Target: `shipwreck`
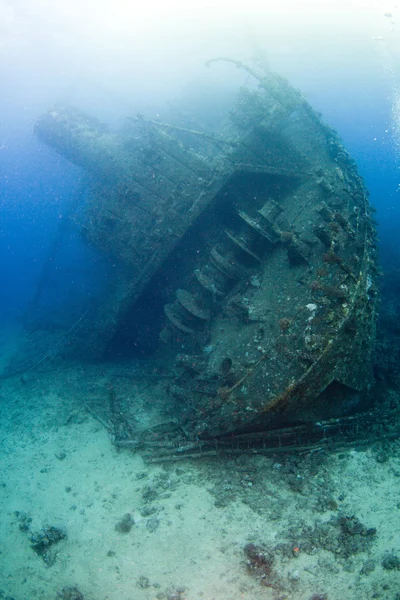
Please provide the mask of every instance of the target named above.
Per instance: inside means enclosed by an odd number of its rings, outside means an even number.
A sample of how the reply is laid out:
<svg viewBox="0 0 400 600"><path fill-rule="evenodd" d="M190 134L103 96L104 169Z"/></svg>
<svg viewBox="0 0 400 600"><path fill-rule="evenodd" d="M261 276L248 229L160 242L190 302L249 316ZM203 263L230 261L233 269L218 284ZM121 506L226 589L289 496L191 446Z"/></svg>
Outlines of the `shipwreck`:
<svg viewBox="0 0 400 600"><path fill-rule="evenodd" d="M354 163L335 131L325 124L299 91L278 74L258 71L236 62L251 77L251 85L240 89L229 115L212 131L190 124L190 119L151 120L141 115L131 119L122 132L111 132L105 124L73 107L57 106L39 118L34 131L40 139L87 173L85 201L72 208L69 216L87 243L113 258L119 269L95 306L89 307L76 332L76 344L88 360L98 360L131 336L138 345L148 338L152 353L170 376L164 386L176 421L189 439L207 439L326 419L353 413L365 405L372 379L377 301L376 230L367 191Z"/></svg>

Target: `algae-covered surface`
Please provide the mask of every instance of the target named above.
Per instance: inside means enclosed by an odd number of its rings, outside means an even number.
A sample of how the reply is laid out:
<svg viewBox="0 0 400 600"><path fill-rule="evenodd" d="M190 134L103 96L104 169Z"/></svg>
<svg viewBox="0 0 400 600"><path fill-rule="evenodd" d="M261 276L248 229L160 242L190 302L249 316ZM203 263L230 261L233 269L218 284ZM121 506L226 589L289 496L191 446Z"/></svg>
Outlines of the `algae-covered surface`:
<svg viewBox="0 0 400 600"><path fill-rule="evenodd" d="M296 454L222 456L161 464L146 464L139 451L115 448L107 428L86 407L96 399L98 407L116 376L116 368L107 365L92 367L72 364L25 377L5 380L1 383L1 463L0 498L1 507L0 598L28 599L83 598L91 600L214 599L344 599L397 598L400 590L400 502L399 498L400 452L397 441L380 442L361 450L349 447L339 452L312 451ZM159 401L154 384L126 376L124 392L131 395L131 403L138 406L137 417L139 426L144 407ZM124 373L135 372L134 366L124 365Z"/></svg>

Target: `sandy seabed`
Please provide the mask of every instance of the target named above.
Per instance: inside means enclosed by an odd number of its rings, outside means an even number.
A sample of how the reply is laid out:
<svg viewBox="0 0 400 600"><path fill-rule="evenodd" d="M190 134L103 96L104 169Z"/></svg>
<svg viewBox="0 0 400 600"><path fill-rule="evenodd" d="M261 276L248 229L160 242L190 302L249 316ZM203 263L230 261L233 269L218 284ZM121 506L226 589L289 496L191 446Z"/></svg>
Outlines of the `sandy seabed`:
<svg viewBox="0 0 400 600"><path fill-rule="evenodd" d="M397 440L360 450L351 448L336 453L314 452L298 455L258 455L226 456L162 464L146 464L140 453L114 448L108 432L84 407L94 388L100 395L115 374L106 364L99 367L70 365L21 378L3 380L0 385L0 507L0 598L18 600L67 598L65 587L77 588L86 600L249 600L372 599L395 600L400 598L400 451ZM32 549L32 536L52 526L67 534L44 556ZM133 405L138 397L138 415L143 414L143 397L150 405L153 400L151 385L126 381L124 385ZM270 562L267 567L254 564L254 552L263 552ZM132 515L125 532L121 519L128 514Z"/></svg>

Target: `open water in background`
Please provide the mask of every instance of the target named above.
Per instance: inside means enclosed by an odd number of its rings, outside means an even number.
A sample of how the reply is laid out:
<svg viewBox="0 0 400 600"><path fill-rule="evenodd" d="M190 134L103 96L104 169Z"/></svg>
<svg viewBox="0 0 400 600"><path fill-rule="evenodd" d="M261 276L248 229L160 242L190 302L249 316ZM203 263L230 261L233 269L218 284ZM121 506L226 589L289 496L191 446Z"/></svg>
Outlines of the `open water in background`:
<svg viewBox="0 0 400 600"><path fill-rule="evenodd" d="M287 77L292 84L298 87L327 123L337 130L365 179L379 221L382 264L391 279L385 283L390 289L400 264L398 233L400 222L400 108L400 11L395 6L385 9L375 3L355 3L306 2L300 12L297 4L285 4L278 8L269 3L240 6L222 2L199 8L195 2L191 5L150 3L147 12L118 2L111 13L109 3L82 6L60 2L38 2L1 3L3 60L0 65L0 280L0 320L8 326L21 319L33 294L60 220L79 189L82 172L36 140L33 130L35 122L41 113L60 101L76 105L117 128L127 116L139 113L153 119L161 107L179 97L190 86L208 85L203 65L206 59L217 56L229 56L251 63L255 56L262 56L272 69ZM84 296L89 288L96 285L96 273L84 268L93 262L93 252L73 233L57 257L58 278L50 295L49 307L58 310L74 304L74 294ZM214 86L218 82L221 93L246 82L246 75L225 64L224 71L211 74ZM99 272L107 267L107 260L98 256Z"/></svg>

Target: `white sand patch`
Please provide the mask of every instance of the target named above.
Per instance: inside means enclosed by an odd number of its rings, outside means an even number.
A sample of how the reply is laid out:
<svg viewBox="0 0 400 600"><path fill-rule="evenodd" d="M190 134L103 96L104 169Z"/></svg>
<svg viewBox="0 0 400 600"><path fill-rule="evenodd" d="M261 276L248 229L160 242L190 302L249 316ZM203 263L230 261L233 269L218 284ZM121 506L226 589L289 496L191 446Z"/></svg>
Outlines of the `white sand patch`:
<svg viewBox="0 0 400 600"><path fill-rule="evenodd" d="M116 450L104 428L80 407L85 403L85 390L104 376L104 370L73 368L38 376L24 384L18 379L2 382L1 403L0 507L1 511L0 598L8 596L18 600L35 598L54 599L61 586L77 586L87 600L183 599L247 600L288 598L295 600L309 600L315 594L327 594L328 600L380 598L394 600L400 589L400 570L383 569L381 562L386 552L391 552L400 557L400 499L399 495L400 457L395 442L389 447L387 462L377 462L375 449L359 452L351 450L317 459L305 456L292 463L288 457L246 457L244 461L227 457L207 462L183 462L162 466L145 464L139 454ZM323 547L316 547L314 552L303 552L301 534L298 553L275 553L273 566L275 587L265 587L247 571L243 549L249 541L274 550L277 545L290 542L287 531L305 524L325 523L341 514L354 515L368 528L376 527L377 533L368 550L345 558ZM53 546L58 556L51 567L30 548L29 532L20 530L21 518L16 511L31 517L30 530L34 533L49 525L65 529L68 537ZM127 512L136 521L129 532L123 534L114 527ZM367 559L376 562L370 574L359 574ZM303 490L290 485L300 477L307 477ZM326 509L319 506L325 489L329 497ZM80 395L72 384L81 381ZM284 466L276 469L277 460Z"/></svg>

